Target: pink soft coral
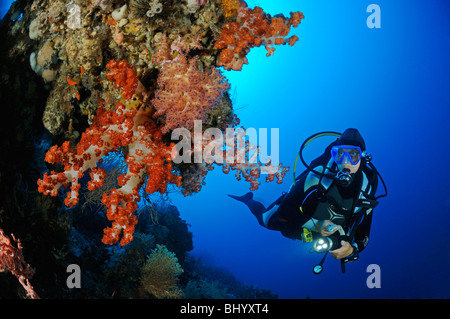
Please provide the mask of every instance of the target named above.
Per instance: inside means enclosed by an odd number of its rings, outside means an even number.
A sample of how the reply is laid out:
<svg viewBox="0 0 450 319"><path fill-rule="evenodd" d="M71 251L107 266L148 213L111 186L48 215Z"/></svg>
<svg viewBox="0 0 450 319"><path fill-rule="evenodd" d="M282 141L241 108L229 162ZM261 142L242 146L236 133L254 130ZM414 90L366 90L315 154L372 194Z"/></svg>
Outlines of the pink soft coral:
<svg viewBox="0 0 450 319"><path fill-rule="evenodd" d="M193 128L194 124L194 120L206 120L206 112L210 109L218 105L220 98L225 91L229 89L229 86L225 79L216 68L210 67L203 72L196 68L198 57L188 60L184 54L180 53L174 60L166 60L162 63L161 72L158 78L158 89L152 102L156 110L154 116L164 116L165 122L161 132L166 133L178 127L183 127L189 130Z"/></svg>
<svg viewBox="0 0 450 319"><path fill-rule="evenodd" d="M17 247L14 246L8 236L5 235L4 231L0 228L0 272L7 270L11 272L19 281L26 291L27 292L27 296L33 299L39 299L39 297L34 290L29 280L31 279L35 272L36 271L25 262L23 254L21 242L12 235L13 240L17 243Z"/></svg>

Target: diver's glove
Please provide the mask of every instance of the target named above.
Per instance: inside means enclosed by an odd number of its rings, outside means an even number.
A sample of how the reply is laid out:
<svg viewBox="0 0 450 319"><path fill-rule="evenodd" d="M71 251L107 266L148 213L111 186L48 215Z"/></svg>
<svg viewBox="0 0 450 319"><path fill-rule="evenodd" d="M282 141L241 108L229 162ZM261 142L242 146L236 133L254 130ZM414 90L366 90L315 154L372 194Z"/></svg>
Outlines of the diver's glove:
<svg viewBox="0 0 450 319"><path fill-rule="evenodd" d="M359 258L359 252L358 247L356 243L352 243L351 245L353 248L353 253L350 255L342 259L344 263L346 263L358 260Z"/></svg>
<svg viewBox="0 0 450 319"><path fill-rule="evenodd" d="M337 232L342 227L333 223L329 220L322 220L315 224L315 231L322 235L323 236L329 236Z"/></svg>

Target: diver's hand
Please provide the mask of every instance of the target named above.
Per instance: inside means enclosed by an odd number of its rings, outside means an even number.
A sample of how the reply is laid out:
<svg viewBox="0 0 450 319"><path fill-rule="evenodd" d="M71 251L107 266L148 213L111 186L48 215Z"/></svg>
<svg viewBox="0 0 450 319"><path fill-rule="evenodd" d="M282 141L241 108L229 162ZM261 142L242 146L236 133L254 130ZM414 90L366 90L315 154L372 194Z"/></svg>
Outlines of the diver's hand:
<svg viewBox="0 0 450 319"><path fill-rule="evenodd" d="M352 254L354 249L350 244L349 242L342 240L341 243L342 246L340 248L333 250L330 251L330 254L336 259L341 259L346 257Z"/></svg>
<svg viewBox="0 0 450 319"><path fill-rule="evenodd" d="M329 236L333 234L338 231L341 227L342 226L336 225L329 220L322 220L324 221L319 221L315 226L315 230L323 236Z"/></svg>

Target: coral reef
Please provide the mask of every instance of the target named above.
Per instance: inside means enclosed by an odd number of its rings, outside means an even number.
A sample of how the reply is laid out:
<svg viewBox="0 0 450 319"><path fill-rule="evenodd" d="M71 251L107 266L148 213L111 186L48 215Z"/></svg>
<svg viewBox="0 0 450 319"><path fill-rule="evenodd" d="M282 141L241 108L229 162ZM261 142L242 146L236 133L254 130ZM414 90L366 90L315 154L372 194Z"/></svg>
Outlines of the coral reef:
<svg viewBox="0 0 450 319"><path fill-rule="evenodd" d="M118 177L120 189L112 189L109 195L104 194L102 201L108 208L107 217L113 222L112 227L105 229L104 243L113 244L119 240L119 236L123 229L123 236L120 242L123 246L131 241L137 219L134 213L140 200L139 191L144 182L144 174L148 173L146 192L151 193L158 191L164 194L167 183L174 183L180 186L181 177L172 174L172 166L170 162L170 157L172 145L167 146L161 142L161 134L152 120L146 114L133 109L129 110L119 103L116 112L99 109L93 123L82 136L76 150L70 148L69 142L64 142L61 147L53 146L46 155L46 161L50 163L61 163L65 165L64 172L59 173L53 172L44 174L43 178L38 181L38 191L47 195L56 196L60 187L67 187L71 183L71 191L67 193L65 204L70 207L78 204L78 192L81 187L79 180L89 168L91 179L88 184L89 190L94 190L98 187L103 185L106 170L98 168L97 162L107 155L121 146L128 146L128 153L124 161L129 165L126 173Z"/></svg>
<svg viewBox="0 0 450 319"><path fill-rule="evenodd" d="M83 273L82 282L83 289L66 291L67 297L74 298L96 297L101 298L190 298L201 299L205 298L220 299L227 298L258 299L277 298L267 290L261 290L237 281L229 271L204 263L201 258L191 254L192 246L192 234L188 229L187 223L179 217L179 212L175 206L169 205L162 199L157 205L143 207L138 213L139 223L136 228L135 238L130 244L123 247L118 245L112 246L101 245L99 239L97 244L88 238L97 230L88 228L93 227L92 220L100 217L91 212L87 214L80 209L75 209L76 214L70 238L68 259L72 262L89 271ZM179 273L180 267L184 272ZM159 266L154 266L157 261Z"/></svg>
<svg viewBox="0 0 450 319"><path fill-rule="evenodd" d="M184 282L183 288L184 298L193 299L274 299L279 298L269 290L265 289L259 289L251 285L248 285L237 280L231 272L223 268L212 265L203 261L202 257L193 255L189 255L183 266L185 273L182 278Z"/></svg>
<svg viewBox="0 0 450 319"><path fill-rule="evenodd" d="M273 53L273 45L294 42L296 37L286 38L290 27L296 27L303 16L299 13L291 14L291 18L271 17L259 8L249 9L244 1L220 0L76 0L69 2L61 0L16 0L0 25L4 40L0 49L0 92L3 100L8 101L0 118L0 146L9 152L0 152L0 227L21 239L28 262L38 270L33 277L33 284L41 297L135 297L162 296L144 289L140 280L147 255L159 245L163 245L176 256L181 267L192 248L192 236L185 221L181 220L176 208L164 206L158 207L147 201L149 194L166 194L171 190L181 191L186 196L199 191L205 183L208 172L218 165L226 173L234 169L237 178L249 181L251 189L258 189L262 169L268 169L267 181L281 182L287 168L269 164L236 162L223 164L207 162L173 163L172 131L181 126L192 132L196 120L202 120L201 133L213 127L225 134L227 128L240 128L228 91L230 86L220 68L241 69L235 65L247 63L246 55L251 48L264 44ZM0 273L0 297L10 296L23 297L22 285L30 287L31 268L23 261L22 268L28 275L19 283L12 275ZM179 276L178 289L184 290L191 278L191 287L219 287L217 294L198 294L205 296L222 296L225 289L211 278L192 278L186 271ZM65 289L66 267L69 262L79 264L83 269L83 291ZM254 151L256 146L237 140L235 145L225 145L230 150ZM202 152L215 140L206 137L200 146ZM143 201L154 210L150 213L137 204ZM119 158L120 165L107 163L109 157ZM23 247L17 242L16 252L19 258ZM116 284L122 281L129 283L121 289ZM231 61L222 58L230 56L229 50L233 51ZM8 237L4 236L3 244L10 244ZM228 24L237 26L233 34ZM91 208L88 203L102 203Z"/></svg>
<svg viewBox="0 0 450 319"><path fill-rule="evenodd" d="M247 61L246 55L250 48L264 44L272 55L274 45L288 43L292 46L298 38L294 36L286 39L291 26L297 27L303 17L300 12L292 13L288 20L282 16L272 17L259 8L250 9L241 1L235 15L237 2L225 1L218 5L212 1L187 1L186 6L169 5L170 1L132 2L116 7L100 1L95 2L93 7L82 1L71 4L65 13L61 2L50 3L36 0L32 6L37 16L30 28L33 40L46 39L38 52L33 52L30 59L36 73L42 76L46 71L46 82L56 81L49 97L43 119L44 124L51 133L58 134L68 121L66 134L73 143L78 142L75 150L67 140L59 147L53 146L44 158L49 164L64 164L64 171L46 173L38 182L40 193L56 196L60 188L71 186L64 203L71 208L78 203L79 181L89 169L91 180L88 185L91 191L102 185L106 172L95 164L111 152L123 148L127 149L125 160L129 170L118 178L120 187L104 194L102 202L108 207L107 217L114 223L105 232L103 241L111 245L119 241L123 246L131 241L137 219L134 214L140 199L139 190L147 178L145 192L152 193L158 191L164 194L168 183L177 184L185 195L201 190L206 173L213 168L210 162L173 166L169 155L175 144L166 141L163 135L181 127L189 131L194 128L194 119L210 123L221 122L220 130L236 126L238 122L233 114L226 109L227 119L218 118L225 112L215 111L228 105L222 101L229 85L216 66L223 66L227 69L240 70ZM236 170L238 181L242 177L251 184L251 191L258 188L262 167L270 173L265 181L281 180L288 168L266 164L245 162L245 157L236 156L234 162L228 160L222 171ZM82 120L75 114L81 111L87 115L89 126L81 136L76 128ZM243 148L247 154L256 147L237 141L235 145L227 145L232 149ZM204 151L213 141L206 138L201 145ZM57 12L68 15L67 21L55 16ZM200 128L204 133L208 127L204 125ZM230 21L223 23L223 15Z"/></svg>

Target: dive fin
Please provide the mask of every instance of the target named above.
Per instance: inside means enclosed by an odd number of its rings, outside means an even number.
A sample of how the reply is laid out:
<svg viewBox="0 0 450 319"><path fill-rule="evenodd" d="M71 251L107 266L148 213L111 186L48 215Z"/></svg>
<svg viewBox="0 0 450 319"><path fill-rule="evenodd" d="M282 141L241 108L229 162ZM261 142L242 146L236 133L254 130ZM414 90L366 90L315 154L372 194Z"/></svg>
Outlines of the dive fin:
<svg viewBox="0 0 450 319"><path fill-rule="evenodd" d="M266 227L263 220L262 215L266 210L263 204L257 201L253 200L253 192L249 192L241 196L232 195L228 194L228 196L241 202L247 205L250 210L255 217L257 218L258 222L261 226Z"/></svg>
<svg viewBox="0 0 450 319"><path fill-rule="evenodd" d="M247 203L249 201L253 199L253 193L251 192L249 192L241 196L232 195L228 194L228 196L239 201L244 202L242 203Z"/></svg>

